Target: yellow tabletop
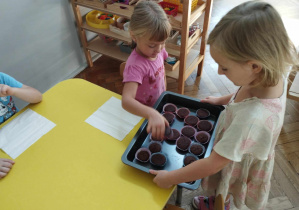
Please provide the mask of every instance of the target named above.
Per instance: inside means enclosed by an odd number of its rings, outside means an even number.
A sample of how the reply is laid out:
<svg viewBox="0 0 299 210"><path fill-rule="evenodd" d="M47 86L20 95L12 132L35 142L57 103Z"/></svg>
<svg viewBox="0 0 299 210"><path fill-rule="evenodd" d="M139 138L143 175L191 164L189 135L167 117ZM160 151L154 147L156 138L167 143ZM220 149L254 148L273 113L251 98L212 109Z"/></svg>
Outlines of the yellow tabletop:
<svg viewBox="0 0 299 210"><path fill-rule="evenodd" d="M152 182L153 176L144 172L122 163L121 157L128 145L140 126L142 121L129 133L123 141L119 141L86 123L85 120L91 115L112 96L120 99L122 96L81 79L71 79L59 83L45 93L41 103L28 106L7 121L12 120L23 111L29 108L42 115L56 124L54 128L30 147L15 160L15 165L9 174L0 181L0 209L26 209L30 210L79 209L97 210L124 209L134 210L145 209L162 209L168 200L174 189L160 189ZM0 150L0 158L11 158L3 152Z"/></svg>

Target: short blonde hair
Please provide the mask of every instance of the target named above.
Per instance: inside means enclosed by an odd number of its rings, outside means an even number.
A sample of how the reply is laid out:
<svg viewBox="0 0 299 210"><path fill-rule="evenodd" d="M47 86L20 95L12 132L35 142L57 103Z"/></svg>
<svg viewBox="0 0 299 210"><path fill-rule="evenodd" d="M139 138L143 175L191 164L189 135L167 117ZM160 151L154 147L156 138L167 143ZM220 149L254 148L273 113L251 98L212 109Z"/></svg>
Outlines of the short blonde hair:
<svg viewBox="0 0 299 210"><path fill-rule="evenodd" d="M225 15L215 27L210 34L207 43L211 45L215 45L222 52L225 57L239 63L244 63L250 60L256 60L261 64L262 70L260 74L261 78L259 83L266 87L273 86L277 84L282 75L286 75L288 69L287 67L298 64L298 59L296 55L296 51L288 36L281 18L277 11L269 4L264 2L250 1L242 4L234 8Z"/></svg>
<svg viewBox="0 0 299 210"><path fill-rule="evenodd" d="M169 22L168 18L161 6L156 3L152 1L140 1L135 7L134 11L131 17L130 24L129 28L133 35L137 37L148 36L150 40L160 42L165 40L170 36L171 26Z"/></svg>

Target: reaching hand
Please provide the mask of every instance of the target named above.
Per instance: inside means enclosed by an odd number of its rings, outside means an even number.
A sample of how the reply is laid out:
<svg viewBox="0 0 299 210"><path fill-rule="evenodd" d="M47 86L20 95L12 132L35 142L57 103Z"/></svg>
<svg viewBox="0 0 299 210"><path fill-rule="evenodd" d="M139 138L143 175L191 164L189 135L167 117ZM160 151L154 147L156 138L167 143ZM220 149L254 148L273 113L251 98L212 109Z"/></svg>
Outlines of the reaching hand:
<svg viewBox="0 0 299 210"><path fill-rule="evenodd" d="M214 105L222 105L221 102L221 97L207 96L209 97L205 97L207 98L201 100L200 102L207 103Z"/></svg>
<svg viewBox="0 0 299 210"><path fill-rule="evenodd" d="M147 132L151 134L153 138L159 140L163 140L165 132L165 126L169 126L169 124L167 120L157 111L154 109L152 109L150 114L148 120Z"/></svg>
<svg viewBox="0 0 299 210"><path fill-rule="evenodd" d="M167 175L169 172L165 170L161 170L159 171L150 169L149 171L151 174L156 175L154 179L153 178L154 183L156 183L159 187L164 188L168 188L172 187L173 183L172 185L169 181L169 177L168 179Z"/></svg>
<svg viewBox="0 0 299 210"><path fill-rule="evenodd" d="M12 167L15 162L12 160L8 159L0 158L0 179L4 177L8 174Z"/></svg>
<svg viewBox="0 0 299 210"><path fill-rule="evenodd" d="M7 85L1 84L0 85L0 97L11 96L13 93L13 88Z"/></svg>

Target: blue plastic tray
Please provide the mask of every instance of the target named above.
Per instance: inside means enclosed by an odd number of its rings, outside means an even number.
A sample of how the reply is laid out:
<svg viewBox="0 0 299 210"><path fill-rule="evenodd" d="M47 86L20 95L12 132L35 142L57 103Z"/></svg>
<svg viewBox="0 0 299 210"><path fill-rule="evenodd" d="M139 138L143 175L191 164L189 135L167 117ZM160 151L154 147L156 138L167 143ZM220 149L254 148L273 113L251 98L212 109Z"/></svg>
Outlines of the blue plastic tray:
<svg viewBox="0 0 299 210"><path fill-rule="evenodd" d="M167 157L167 163L163 168L154 166L148 162L149 163L142 163L135 159L135 154L138 149L142 147L148 148L150 141L150 135L146 131L146 127L148 122L149 121L145 120L130 143L122 156L123 163L143 171L149 173L149 169L162 170L166 170L171 171L183 167L183 161L184 155L188 152L182 152L177 149L176 148L175 142L166 141L168 140L163 141L162 151ZM190 111L190 115L196 115L196 111L200 108L208 109L212 115L206 119L213 123L214 129L210 132L211 136L210 141L208 145L204 145L206 150L204 154L198 158L204 158L209 156L211 152L214 141L214 133L218 118L221 112L225 108L222 106L216 106L205 103L201 103L198 99L193 98L183 95L171 92L165 91L159 98L154 106L156 110L162 113L163 111L163 106L167 103L171 103L175 104L178 108L183 107L187 107ZM193 190L197 189L200 185L201 180L197 180L192 182L179 184L179 186L189 189ZM183 126L184 126L184 122L176 117L171 127L176 129L180 131Z"/></svg>

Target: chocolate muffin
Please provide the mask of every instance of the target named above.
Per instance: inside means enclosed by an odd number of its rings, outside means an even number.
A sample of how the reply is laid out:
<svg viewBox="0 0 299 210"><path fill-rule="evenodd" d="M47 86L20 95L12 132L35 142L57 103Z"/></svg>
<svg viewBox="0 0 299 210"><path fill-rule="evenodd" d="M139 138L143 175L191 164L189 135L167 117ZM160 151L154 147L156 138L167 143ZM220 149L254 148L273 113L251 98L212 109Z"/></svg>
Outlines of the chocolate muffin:
<svg viewBox="0 0 299 210"><path fill-rule="evenodd" d="M158 139L154 138L151 134L150 136L150 139L153 141L159 141L160 142L164 140L162 139Z"/></svg>
<svg viewBox="0 0 299 210"><path fill-rule="evenodd" d="M166 126L165 129L165 133L164 134L166 138L171 138L171 137L173 134L173 130L168 126Z"/></svg>
<svg viewBox="0 0 299 210"><path fill-rule="evenodd" d="M170 124L172 124L174 120L175 116L173 113L169 112L166 112L162 114L169 123Z"/></svg>
<svg viewBox="0 0 299 210"><path fill-rule="evenodd" d="M197 156L199 156L203 154L205 150L204 146L199 143L192 143L190 147L189 148L189 152Z"/></svg>
<svg viewBox="0 0 299 210"><path fill-rule="evenodd" d="M187 117L190 113L189 109L187 108L181 107L183 108L179 108L176 112L176 113L178 117L183 119Z"/></svg>
<svg viewBox="0 0 299 210"><path fill-rule="evenodd" d="M192 138L196 132L195 128L191 126L187 125L188 126L184 126L181 130L182 135L183 135L189 138Z"/></svg>
<svg viewBox="0 0 299 210"><path fill-rule="evenodd" d="M184 123L191 126L196 126L199 121L198 117L190 115L188 116L184 119Z"/></svg>
<svg viewBox="0 0 299 210"><path fill-rule="evenodd" d="M168 103L163 106L163 110L164 112L168 112L175 113L177 111L177 107L173 104L172 103Z"/></svg>
<svg viewBox="0 0 299 210"><path fill-rule="evenodd" d="M152 153L156 153L161 151L162 149L162 144L160 142L154 141L149 144L149 149L151 152Z"/></svg>
<svg viewBox="0 0 299 210"><path fill-rule="evenodd" d="M184 166L186 166L199 159L197 157L193 155L188 154L186 155L185 156L183 162Z"/></svg>
<svg viewBox="0 0 299 210"><path fill-rule="evenodd" d="M165 155L162 153L154 153L153 155L152 153L152 157L151 155L150 161L153 165L162 167L163 166L165 165L167 160Z"/></svg>
<svg viewBox="0 0 299 210"><path fill-rule="evenodd" d="M197 129L201 131L205 131L210 132L212 130L213 126L213 125L210 121L206 120L200 120L197 125Z"/></svg>
<svg viewBox="0 0 299 210"><path fill-rule="evenodd" d="M191 143L191 142L190 138L189 138L185 136L182 136L178 138L176 142L176 144L177 148L181 150L182 151L187 151Z"/></svg>
<svg viewBox="0 0 299 210"><path fill-rule="evenodd" d="M181 133L176 129L171 129L172 131L172 135L167 137L167 140L177 140L181 135Z"/></svg>
<svg viewBox="0 0 299 210"><path fill-rule="evenodd" d="M209 117L210 116L210 112L206 109L201 108L197 110L196 114L200 119L204 119Z"/></svg>
<svg viewBox="0 0 299 210"><path fill-rule="evenodd" d="M200 131L196 133L195 136L195 140L200 143L203 144L205 144L209 142L210 138L210 134L208 132L204 131Z"/></svg>
<svg viewBox="0 0 299 210"><path fill-rule="evenodd" d="M135 158L140 161L143 162L147 162L149 159L151 155L151 152L146 148L140 148L140 150L139 148L135 154Z"/></svg>

